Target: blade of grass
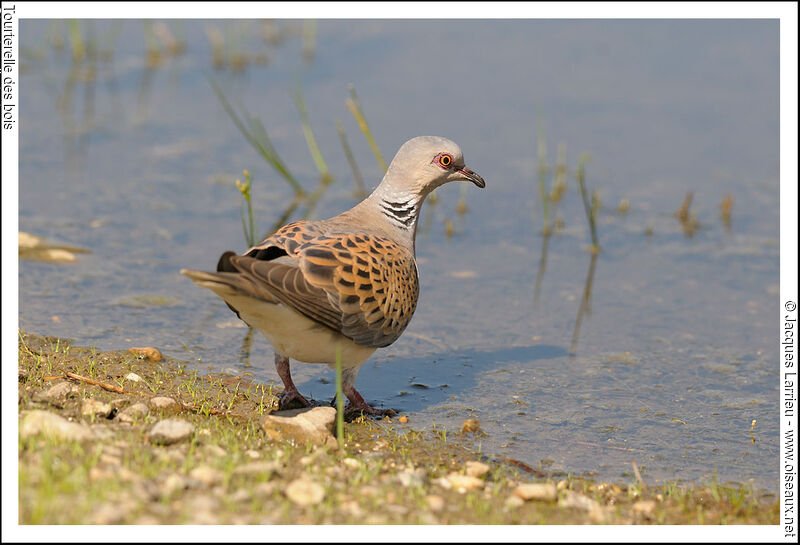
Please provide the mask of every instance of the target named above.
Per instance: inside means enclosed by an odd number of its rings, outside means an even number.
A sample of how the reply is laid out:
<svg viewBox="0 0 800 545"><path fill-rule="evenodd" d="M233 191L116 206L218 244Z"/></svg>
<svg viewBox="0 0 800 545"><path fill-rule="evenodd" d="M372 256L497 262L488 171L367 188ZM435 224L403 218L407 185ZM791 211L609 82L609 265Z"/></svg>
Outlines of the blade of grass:
<svg viewBox="0 0 800 545"><path fill-rule="evenodd" d="M246 241L250 247L255 246L258 241L256 239L256 226L255 219L252 207L252 186L250 172L244 169L245 182L243 184L240 180L236 180L236 185L243 197L247 205L248 222L245 221L244 203L241 206L241 217L244 234Z"/></svg>
<svg viewBox="0 0 800 545"><path fill-rule="evenodd" d="M275 150L262 123L259 118L244 111L248 126L237 113L214 80L209 78L213 89L224 109L235 125L245 138L262 156L293 188L297 194L304 196L305 192L297 181L291 174Z"/></svg>
<svg viewBox="0 0 800 545"><path fill-rule="evenodd" d="M303 97L301 84L298 82L296 87L294 96L296 105L301 118L304 135L313 160L320 173L322 181L332 182L334 178L330 172L321 153L319 146L310 123L308 112Z"/></svg>
<svg viewBox="0 0 800 545"><path fill-rule="evenodd" d="M365 197L367 193L364 184L363 178L353 155L346 136L345 130L341 122L338 118L336 122L337 129L343 149L354 176L354 181L357 187L356 194L359 198Z"/></svg>
<svg viewBox="0 0 800 545"><path fill-rule="evenodd" d="M597 200L595 196L594 203L591 203L586 189L585 180L585 165L590 157L588 154L584 153L579 156L576 176L577 180L591 232L592 246L592 250L595 254L600 249L596 229L596 222Z"/></svg>
<svg viewBox="0 0 800 545"><path fill-rule="evenodd" d="M346 101L346 105L357 122L360 129L366 138L381 169L385 173L387 169L386 163L374 139L370 130L364 114L363 109L358 98L354 85L350 83L349 87L350 97Z"/></svg>
<svg viewBox="0 0 800 545"><path fill-rule="evenodd" d="M342 380L342 361L341 346L337 346L336 351L336 398L337 412L336 416L337 440L340 451L344 446L344 400Z"/></svg>
<svg viewBox="0 0 800 545"><path fill-rule="evenodd" d="M538 173L538 180L540 196L543 212L543 234L548 235L551 230L549 217L548 202L549 200L546 187L546 179L548 170L546 158L546 143L543 123L540 121L537 128Z"/></svg>
<svg viewBox="0 0 800 545"><path fill-rule="evenodd" d="M304 20L302 28L302 51L303 57L306 62L311 62L314 56L316 40L316 20Z"/></svg>

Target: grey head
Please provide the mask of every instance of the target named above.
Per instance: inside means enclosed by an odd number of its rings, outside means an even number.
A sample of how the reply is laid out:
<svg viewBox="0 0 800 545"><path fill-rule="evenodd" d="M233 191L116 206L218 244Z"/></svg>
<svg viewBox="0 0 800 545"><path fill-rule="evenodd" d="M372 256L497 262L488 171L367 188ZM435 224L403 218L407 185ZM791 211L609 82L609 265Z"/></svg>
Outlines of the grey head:
<svg viewBox="0 0 800 545"><path fill-rule="evenodd" d="M414 251L414 241L420 208L427 195L436 188L451 181L469 181L482 188L486 186L484 179L465 165L462 151L457 144L446 138L434 136L421 136L410 139L402 145L391 162L383 179L370 196L341 217L347 221L373 226Z"/></svg>
<svg viewBox="0 0 800 545"><path fill-rule="evenodd" d="M469 181L481 188L485 187L485 182L481 176L465 166L462 150L456 143L444 137L432 136L419 136L409 140L401 146L391 163L379 188L387 189L392 193L416 194L423 199L431 191L447 182L456 181Z"/></svg>

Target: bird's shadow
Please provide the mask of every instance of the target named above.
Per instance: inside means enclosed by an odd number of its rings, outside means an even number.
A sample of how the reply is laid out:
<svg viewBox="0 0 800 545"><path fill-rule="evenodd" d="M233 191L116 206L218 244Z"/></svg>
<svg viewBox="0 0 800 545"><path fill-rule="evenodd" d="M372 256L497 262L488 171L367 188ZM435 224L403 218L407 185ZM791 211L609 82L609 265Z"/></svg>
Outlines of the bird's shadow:
<svg viewBox="0 0 800 545"><path fill-rule="evenodd" d="M390 408L401 413L417 412L445 401L452 396L460 397L477 386L480 375L502 369L505 365L551 360L567 356L568 352L562 347L550 345L532 345L511 347L487 351L468 349L429 354L421 357L383 357L367 362L360 370L356 386L368 402L377 408ZM322 403L325 394L316 396ZM325 383L330 381L326 378L321 378Z"/></svg>

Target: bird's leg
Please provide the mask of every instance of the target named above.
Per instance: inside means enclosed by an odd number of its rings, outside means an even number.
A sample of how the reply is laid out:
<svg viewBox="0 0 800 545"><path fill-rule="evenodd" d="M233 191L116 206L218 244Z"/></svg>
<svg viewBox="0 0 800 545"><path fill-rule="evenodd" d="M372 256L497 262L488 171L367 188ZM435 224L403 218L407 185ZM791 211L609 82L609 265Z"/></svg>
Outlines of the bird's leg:
<svg viewBox="0 0 800 545"><path fill-rule="evenodd" d="M355 379L358 372L358 368L352 369L343 370L342 390L349 402L345 410L346 415L355 414L356 416L362 413L377 416L392 416L397 413L391 409L376 409L368 404L354 386Z"/></svg>
<svg viewBox="0 0 800 545"><path fill-rule="evenodd" d="M303 408L312 406L312 403L307 400L300 394L291 377L289 358L276 352L275 355L275 364L277 372L284 385L284 390L279 397L279 410L283 410Z"/></svg>

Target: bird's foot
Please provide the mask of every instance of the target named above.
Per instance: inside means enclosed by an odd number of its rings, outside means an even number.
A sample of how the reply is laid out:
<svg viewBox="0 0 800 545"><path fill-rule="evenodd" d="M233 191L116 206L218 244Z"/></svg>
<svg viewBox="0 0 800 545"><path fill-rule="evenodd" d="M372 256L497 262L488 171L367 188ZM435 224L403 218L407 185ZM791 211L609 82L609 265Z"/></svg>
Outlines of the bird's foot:
<svg viewBox="0 0 800 545"><path fill-rule="evenodd" d="M278 411L305 408L314 406L314 403L308 400L300 394L298 390L294 389L286 389L279 395Z"/></svg>
<svg viewBox="0 0 800 545"><path fill-rule="evenodd" d="M349 404L345 409L345 418L348 422L367 415L380 419L381 418L394 416L398 413L392 409L377 409L369 405L361 406L354 406L353 404Z"/></svg>

